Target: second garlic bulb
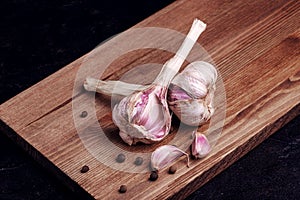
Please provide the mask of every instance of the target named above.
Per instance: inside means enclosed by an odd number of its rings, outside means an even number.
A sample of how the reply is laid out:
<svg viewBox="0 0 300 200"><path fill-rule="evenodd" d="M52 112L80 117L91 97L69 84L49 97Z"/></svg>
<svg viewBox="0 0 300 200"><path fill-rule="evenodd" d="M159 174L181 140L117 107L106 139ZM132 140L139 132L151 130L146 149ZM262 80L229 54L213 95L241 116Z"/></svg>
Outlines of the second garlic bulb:
<svg viewBox="0 0 300 200"><path fill-rule="evenodd" d="M201 61L197 61L192 63L191 63L180 73L175 76L171 83L169 87L168 96L168 101L169 107L180 120L184 123L188 125L194 126L198 126L206 122L213 115L214 111L213 101L214 97L215 85L217 78L217 71L214 66L207 62Z"/></svg>

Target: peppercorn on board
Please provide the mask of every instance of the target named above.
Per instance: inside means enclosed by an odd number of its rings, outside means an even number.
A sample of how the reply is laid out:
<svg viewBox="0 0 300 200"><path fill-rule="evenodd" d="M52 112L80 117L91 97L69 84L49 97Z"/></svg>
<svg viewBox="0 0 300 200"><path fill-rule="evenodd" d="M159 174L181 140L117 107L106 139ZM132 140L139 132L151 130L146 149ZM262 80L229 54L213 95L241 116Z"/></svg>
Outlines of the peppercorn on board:
<svg viewBox="0 0 300 200"><path fill-rule="evenodd" d="M115 170L103 164L87 151L79 136L74 123L74 116L82 115L82 111L89 110L89 105L83 105L75 114L72 108L73 101L83 101L93 96L89 93L84 91L80 88L74 88L74 82L78 70L84 64L93 64L93 52L85 55L47 78L11 99L0 106L1 129L22 146L42 164L68 184L73 187L79 186L96 199L148 199L183 198L195 190L249 151L289 121L300 113L300 2L290 0L271 2L259 0L255 1L223 1L219 0L211 1L182 0L177 1L138 24L134 27L145 27L150 26L168 28L186 34L193 19L197 17L207 23L207 29L200 37L198 41L209 53L215 62L224 82L226 93L226 116L222 134L210 155L202 160L192 160L189 168L180 163L175 174L169 175L166 171L162 171L155 182L148 181L149 173L131 173ZM142 51L134 51L112 63L109 69L104 72L102 78L106 79L115 80L131 69L140 64L151 62L163 63L171 57L170 53L146 49ZM97 94L95 100L98 121L107 133L107 137L116 143L121 143L115 127L111 119L111 107L109 99ZM89 124L89 112L80 118L88 131L82 137L86 137L95 134L94 128L95 124ZM124 183L127 187L127 192L122 194L117 191ZM85 164L90 168L85 174L80 172ZM149 151L157 146L145 147ZM140 151L144 146L138 146L136 151Z"/></svg>

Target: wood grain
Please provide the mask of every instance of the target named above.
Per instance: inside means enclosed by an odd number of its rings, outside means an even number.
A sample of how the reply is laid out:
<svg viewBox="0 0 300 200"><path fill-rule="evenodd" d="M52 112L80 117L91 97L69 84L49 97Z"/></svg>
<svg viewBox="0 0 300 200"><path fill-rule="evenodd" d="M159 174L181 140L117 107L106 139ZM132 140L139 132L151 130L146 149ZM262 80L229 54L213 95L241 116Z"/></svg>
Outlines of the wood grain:
<svg viewBox="0 0 300 200"><path fill-rule="evenodd" d="M93 102L89 100L94 98L93 94L84 92L81 87L74 87L74 83L78 70L84 65L94 64L99 52L92 51L35 85L6 102L0 105L1 129L11 137L19 142L26 150L70 185L80 187L97 199L142 199L183 198L195 190L249 151L289 121L299 114L300 100L300 2L291 0L269 2L261 0L254 1L189 0L181 0L174 3L133 27L162 27L186 33L193 19L197 17L208 23L208 27L199 40L201 44L209 53L216 64L224 83L226 94L226 117L221 137L209 156L201 160L192 160L190 169L186 167L183 161L178 162L178 170L176 174L170 175L162 171L158 180L154 182L148 181L148 173L133 173L118 171L99 162L83 143L82 138L87 141L90 148L100 152L105 156L116 156L110 149L103 151L99 144L98 123L100 123L107 137L118 147L130 151L149 152L159 145L129 147L123 144L117 134L117 130L111 119L111 103L109 98L98 94ZM112 63L103 73L101 78L108 79L119 79L125 73L140 65L147 63L163 63L173 55L156 49L145 49L141 51L134 51L120 57ZM83 110L87 110L89 115L75 123L74 118L78 117ZM127 184L128 190L125 194L119 194L118 189L121 184ZM87 165L91 168L88 173L83 174L79 172L83 165ZM91 113L95 107L97 120L93 122ZM179 44L171 38L166 43L175 46ZM170 135L164 143L170 142L175 135ZM149 77L154 77L156 72L149 71ZM78 103L82 105L77 108L71 106ZM186 139L182 137L180 141Z"/></svg>

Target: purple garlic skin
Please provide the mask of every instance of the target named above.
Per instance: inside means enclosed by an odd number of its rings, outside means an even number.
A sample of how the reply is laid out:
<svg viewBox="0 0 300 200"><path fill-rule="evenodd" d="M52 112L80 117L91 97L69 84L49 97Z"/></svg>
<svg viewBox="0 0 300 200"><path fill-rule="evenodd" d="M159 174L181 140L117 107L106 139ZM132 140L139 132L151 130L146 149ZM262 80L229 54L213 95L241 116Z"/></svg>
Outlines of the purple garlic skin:
<svg viewBox="0 0 300 200"><path fill-rule="evenodd" d="M217 72L214 66L209 63L202 61L198 61L191 63L180 73L175 76L171 83L169 87L168 94L168 101L169 107L180 120L184 123L188 125L194 126L198 126L204 123L210 119L214 112L214 108L213 103L214 97L215 85L217 78Z"/></svg>
<svg viewBox="0 0 300 200"><path fill-rule="evenodd" d="M187 160L187 165L189 168L189 155L185 152L177 147L172 145L164 145L159 147L152 153L151 158L151 166L153 169L158 171L159 170L169 166L175 162L178 159L183 156L186 156Z"/></svg>
<svg viewBox="0 0 300 200"><path fill-rule="evenodd" d="M160 141L169 133L171 125L171 117L166 100L166 88L161 86L153 85L147 89L133 94L122 99L120 103L115 106L113 110L113 117L114 123L118 126L120 130L119 134L123 141L130 145L136 144L138 142L142 142L148 144Z"/></svg>
<svg viewBox="0 0 300 200"><path fill-rule="evenodd" d="M195 132L194 135L194 139L192 143L192 155L196 158L202 158L206 156L210 153L211 149L210 143L205 135L198 132Z"/></svg>

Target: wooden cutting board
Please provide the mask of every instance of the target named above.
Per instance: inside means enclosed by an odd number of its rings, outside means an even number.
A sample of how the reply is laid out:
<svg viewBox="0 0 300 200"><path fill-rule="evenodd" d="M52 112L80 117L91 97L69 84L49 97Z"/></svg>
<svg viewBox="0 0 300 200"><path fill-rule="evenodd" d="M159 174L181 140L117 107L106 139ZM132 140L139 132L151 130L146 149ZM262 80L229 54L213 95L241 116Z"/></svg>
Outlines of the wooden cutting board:
<svg viewBox="0 0 300 200"><path fill-rule="evenodd" d="M191 193L222 171L300 113L300 2L295 0L258 1L190 0L177 1L138 24L130 30L143 27L158 27L186 34L194 18L199 18L207 23L207 29L201 36L198 41L209 54L215 63L220 75L226 94L226 116L220 137L209 156L201 160L192 160L188 169L182 160L178 162L178 171L173 175L169 175L166 170L161 171L158 180L154 182L148 180L149 172L135 173L118 169L118 164L109 165L99 158L99 154L109 160L113 160L117 154L109 148L103 150L101 140L106 140L120 149L138 154L150 152L159 145L128 147L123 144L111 119L111 107L110 98L102 95L96 95L83 91L81 84L86 74L78 73L85 66L93 66L106 59L104 52L97 50L90 52L37 84L4 103L0 106L1 130L16 141L38 161L71 186L79 186L96 199L150 199L183 198ZM162 64L173 55L169 52L151 48L147 48L128 52L115 60L102 72L99 78L115 80L139 66L149 63L158 63ZM157 34L153 38L167 38L166 45L177 47L177 37ZM146 81L150 81L157 71L153 72L148 66L143 73ZM129 190L121 195L118 190L121 184L126 184ZM118 43L108 42L106 48L113 49L119 48ZM86 173L81 173L80 169L86 164L91 169ZM141 81L133 77L142 77L133 73L129 78L134 81ZM104 134L99 138L98 125L103 128ZM170 142L177 134L173 133L164 143ZM83 110L88 112L87 117L80 117ZM217 105L216 113L223 108ZM90 119L96 115L96 122ZM135 161L128 158L129 164ZM117 37L126 36L126 32ZM224 93L216 94L225 97ZM208 123L206 127L213 125Z"/></svg>

